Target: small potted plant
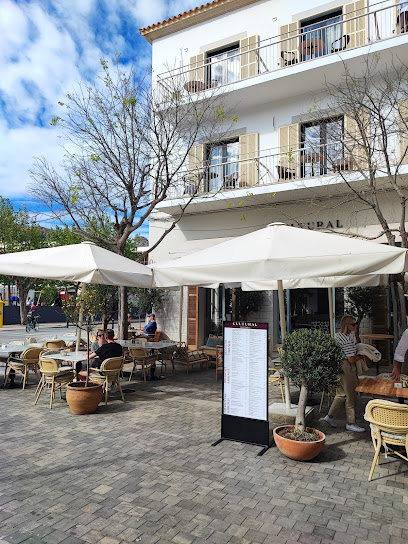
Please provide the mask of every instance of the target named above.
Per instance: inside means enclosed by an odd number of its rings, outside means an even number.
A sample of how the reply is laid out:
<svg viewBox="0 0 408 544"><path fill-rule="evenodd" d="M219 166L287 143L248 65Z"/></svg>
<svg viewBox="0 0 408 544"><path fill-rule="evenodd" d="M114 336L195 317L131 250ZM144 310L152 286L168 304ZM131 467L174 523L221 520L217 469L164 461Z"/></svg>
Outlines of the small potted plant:
<svg viewBox="0 0 408 544"><path fill-rule="evenodd" d="M320 330L301 329L287 335L283 341L282 350L282 369L284 373L294 384L300 388L300 393L296 418L294 426L281 426L274 429L274 438L277 446L283 454L292 459L299 460L310 460L317 456L324 447L325 435L320 431L306 427L305 417L308 395L311 390L318 391L325 391L330 387L336 386L341 375L344 356L341 348L334 338Z"/></svg>

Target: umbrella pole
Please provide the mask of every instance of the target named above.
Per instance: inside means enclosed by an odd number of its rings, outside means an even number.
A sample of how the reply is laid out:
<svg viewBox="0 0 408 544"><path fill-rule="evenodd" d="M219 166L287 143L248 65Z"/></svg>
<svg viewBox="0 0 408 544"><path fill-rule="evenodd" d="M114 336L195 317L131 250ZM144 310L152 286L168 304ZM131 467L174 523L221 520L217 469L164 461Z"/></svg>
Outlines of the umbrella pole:
<svg viewBox="0 0 408 544"><path fill-rule="evenodd" d="M83 321L83 308L81 304L77 326L76 348L76 352L80 351L79 350L81 338L81 333ZM85 294L86 288L86 283L82 283L82 286L81 295ZM89 345L88 348L89 350Z"/></svg>
<svg viewBox="0 0 408 544"><path fill-rule="evenodd" d="M284 296L283 284L282 280L278 280L278 291L279 309L280 315L281 337L282 342L286 335L286 321L285 317ZM284 380L285 395L286 403L286 408L291 409L290 389L289 384L289 380L285 375Z"/></svg>
<svg viewBox="0 0 408 544"><path fill-rule="evenodd" d="M329 315L330 331L331 336L334 337L334 320L333 301L333 288L328 288L329 311Z"/></svg>

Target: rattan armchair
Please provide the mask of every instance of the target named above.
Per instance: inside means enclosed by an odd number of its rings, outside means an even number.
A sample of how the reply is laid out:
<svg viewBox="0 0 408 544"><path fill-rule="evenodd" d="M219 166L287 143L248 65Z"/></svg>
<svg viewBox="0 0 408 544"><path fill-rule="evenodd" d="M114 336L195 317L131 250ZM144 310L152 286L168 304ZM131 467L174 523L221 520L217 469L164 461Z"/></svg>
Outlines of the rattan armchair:
<svg viewBox="0 0 408 544"><path fill-rule="evenodd" d="M408 405L400 404L385 400L375 399L368 402L365 412L364 418L370 423L371 435L375 451L374 457L368 479L368 481L371 481L375 468L379 463L379 459L380 455L386 456L393 453L408 462ZM399 450L395 450L394 446L405 447L405 452ZM383 446L385 453L380 453Z"/></svg>
<svg viewBox="0 0 408 544"><path fill-rule="evenodd" d="M45 348L48 350L53 350L55 349L60 350L65 348L66 346L66 344L64 340L47 340L45 343Z"/></svg>
<svg viewBox="0 0 408 544"><path fill-rule="evenodd" d="M132 365L130 372L129 381L131 381L133 373L137 368L137 366L140 366L145 383L146 381L146 369L149 368L156 363L158 357L156 354L152 355L144 348L139 347L135 346L129 346L129 355L132 360Z"/></svg>
<svg viewBox="0 0 408 544"><path fill-rule="evenodd" d="M42 352L42 348L36 347L28 347L22 352L20 357L9 357L7 362L9 367L8 373L5 378L5 385L6 385L10 375L10 373L14 372L21 375L23 380L23 389L25 389L28 377L29 371L33 371L36 375L38 380L40 381L40 376L38 372L39 364L39 357Z"/></svg>
<svg viewBox="0 0 408 544"><path fill-rule="evenodd" d="M105 405L107 405L108 400L109 386L116 384L120 392L123 402L125 401L120 382L120 374L122 370L124 361L124 357L112 357L104 360L98 372L91 371L89 375L89 379L91 382L101 384L105 391Z"/></svg>
<svg viewBox="0 0 408 544"><path fill-rule="evenodd" d="M283 404L285 401L283 385L284 383L284 378L281 370L273 367L269 367L271 368L268 368L268 380L269 386L279 387L281 394Z"/></svg>
<svg viewBox="0 0 408 544"><path fill-rule="evenodd" d="M59 390L60 394L60 398L62 398L62 388L73 381L75 374L74 370L69 367L60 367L57 361L49 357L41 356L39 361L40 371L42 376L36 391L35 405L37 403L42 393L46 388L50 389L50 409L52 409L53 401L55 397L55 391Z"/></svg>

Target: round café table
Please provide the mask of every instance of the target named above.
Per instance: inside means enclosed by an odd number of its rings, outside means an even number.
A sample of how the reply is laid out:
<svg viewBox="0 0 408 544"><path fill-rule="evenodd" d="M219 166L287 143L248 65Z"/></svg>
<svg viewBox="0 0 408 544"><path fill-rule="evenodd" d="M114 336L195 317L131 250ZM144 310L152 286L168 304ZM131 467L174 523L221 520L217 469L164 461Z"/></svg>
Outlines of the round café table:
<svg viewBox="0 0 408 544"><path fill-rule="evenodd" d="M299 47L299 51L303 60L306 60L306 57L314 58L323 55L325 48L325 43L322 39L309 37L302 40Z"/></svg>
<svg viewBox="0 0 408 544"><path fill-rule="evenodd" d="M361 339L365 339L373 341L376 348L378 349L377 344L378 341L385 340L393 340L395 336L388 334L374 333L370 333L368 334L361 334L359 335ZM379 372L379 362L380 361L376 362L376 373L378 376Z"/></svg>

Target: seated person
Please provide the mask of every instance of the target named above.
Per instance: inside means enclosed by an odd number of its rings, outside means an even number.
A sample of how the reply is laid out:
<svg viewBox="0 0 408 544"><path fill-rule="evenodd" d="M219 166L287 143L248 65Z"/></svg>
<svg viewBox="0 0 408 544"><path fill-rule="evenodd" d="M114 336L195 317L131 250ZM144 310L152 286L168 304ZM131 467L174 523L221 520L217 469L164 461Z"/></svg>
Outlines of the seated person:
<svg viewBox="0 0 408 544"><path fill-rule="evenodd" d="M101 329L100 328L97 332L96 339L91 345L91 351L94 352L102 345L106 343L105 335L105 331Z"/></svg>
<svg viewBox="0 0 408 544"><path fill-rule="evenodd" d="M129 330L133 329L132 322L132 318L130 313L127 314L128 328Z"/></svg>
<svg viewBox="0 0 408 544"><path fill-rule="evenodd" d="M114 341L114 331L111 329L107 329L105 334L106 342L99 347L95 352L91 352L89 356L89 360L94 359L99 359L91 365L94 368L100 368L103 361L111 357L121 357L123 353L122 346Z"/></svg>
<svg viewBox="0 0 408 544"><path fill-rule="evenodd" d="M155 320L155 313L154 315L153 313L149 315L149 320L147 324L144 327L143 331L144 335L149 336L153 336L156 332L157 328L157 324Z"/></svg>

